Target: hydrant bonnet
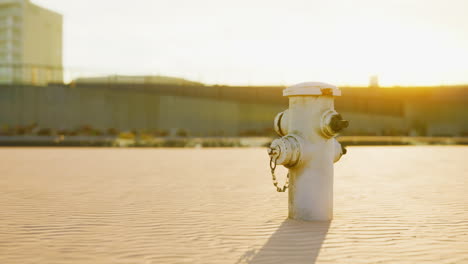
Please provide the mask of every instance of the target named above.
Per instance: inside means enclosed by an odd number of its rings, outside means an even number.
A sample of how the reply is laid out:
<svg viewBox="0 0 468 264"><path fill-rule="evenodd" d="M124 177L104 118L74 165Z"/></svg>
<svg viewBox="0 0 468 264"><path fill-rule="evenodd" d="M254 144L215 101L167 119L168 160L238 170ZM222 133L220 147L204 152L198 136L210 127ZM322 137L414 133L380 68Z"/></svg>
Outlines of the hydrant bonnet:
<svg viewBox="0 0 468 264"><path fill-rule="evenodd" d="M341 90L337 87L333 85L325 83L319 82L306 82L294 85L287 88L283 91L283 96L291 96L312 95L321 96L325 95L336 96L341 96Z"/></svg>

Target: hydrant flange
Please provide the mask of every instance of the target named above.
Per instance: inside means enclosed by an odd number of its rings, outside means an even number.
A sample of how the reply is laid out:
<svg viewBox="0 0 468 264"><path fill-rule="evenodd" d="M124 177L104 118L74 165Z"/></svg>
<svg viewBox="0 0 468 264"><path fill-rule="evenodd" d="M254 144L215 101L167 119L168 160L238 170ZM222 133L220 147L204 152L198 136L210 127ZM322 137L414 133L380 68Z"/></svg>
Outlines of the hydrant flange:
<svg viewBox="0 0 468 264"><path fill-rule="evenodd" d="M344 128L348 127L349 123L348 121L343 119L341 115L334 110L328 110L322 115L321 122L321 131L323 136L327 138L331 138L337 136Z"/></svg>

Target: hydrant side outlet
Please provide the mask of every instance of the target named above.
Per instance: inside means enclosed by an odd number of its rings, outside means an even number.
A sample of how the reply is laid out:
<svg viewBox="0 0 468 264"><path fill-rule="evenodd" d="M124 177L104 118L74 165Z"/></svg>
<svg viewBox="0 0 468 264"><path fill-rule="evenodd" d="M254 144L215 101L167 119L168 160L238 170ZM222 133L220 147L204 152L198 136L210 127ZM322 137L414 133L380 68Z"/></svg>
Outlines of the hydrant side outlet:
<svg viewBox="0 0 468 264"><path fill-rule="evenodd" d="M277 114L274 121L274 129L276 133L280 136L284 136L288 134L288 111L286 108L286 110Z"/></svg>
<svg viewBox="0 0 468 264"><path fill-rule="evenodd" d="M276 150L275 158L276 164L286 166L289 170L289 218L311 221L315 220L324 221L332 219L333 211L333 163L339 160L344 153L343 149L338 141L334 138L341 130L347 126L348 121L342 119L340 115L334 110L334 96L340 96L341 92L337 87L323 83L302 83L285 89L283 94L289 97L289 109L279 114L275 120L275 129L282 138L273 141L270 148Z"/></svg>

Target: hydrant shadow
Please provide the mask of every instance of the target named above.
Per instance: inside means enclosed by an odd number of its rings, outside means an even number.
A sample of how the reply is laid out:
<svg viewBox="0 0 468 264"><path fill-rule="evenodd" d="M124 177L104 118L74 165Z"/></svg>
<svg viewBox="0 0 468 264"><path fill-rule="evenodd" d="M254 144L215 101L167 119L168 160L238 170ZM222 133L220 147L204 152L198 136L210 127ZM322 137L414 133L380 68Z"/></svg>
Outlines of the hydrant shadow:
<svg viewBox="0 0 468 264"><path fill-rule="evenodd" d="M321 222L306 222L287 219L282 223L278 229L269 239L266 243L247 263L257 264L264 263L315 263L320 250L329 228L331 221Z"/></svg>

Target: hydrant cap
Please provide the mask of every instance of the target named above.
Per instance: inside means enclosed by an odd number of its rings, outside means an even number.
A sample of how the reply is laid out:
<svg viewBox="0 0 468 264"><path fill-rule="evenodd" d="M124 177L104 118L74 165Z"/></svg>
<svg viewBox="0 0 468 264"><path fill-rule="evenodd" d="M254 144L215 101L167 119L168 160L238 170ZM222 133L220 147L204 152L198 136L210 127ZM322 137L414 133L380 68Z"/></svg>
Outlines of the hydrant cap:
<svg viewBox="0 0 468 264"><path fill-rule="evenodd" d="M317 82L306 82L302 83L287 87L283 92L283 96L304 96L308 95L321 96L341 96L341 90L337 87L333 85L325 83Z"/></svg>

